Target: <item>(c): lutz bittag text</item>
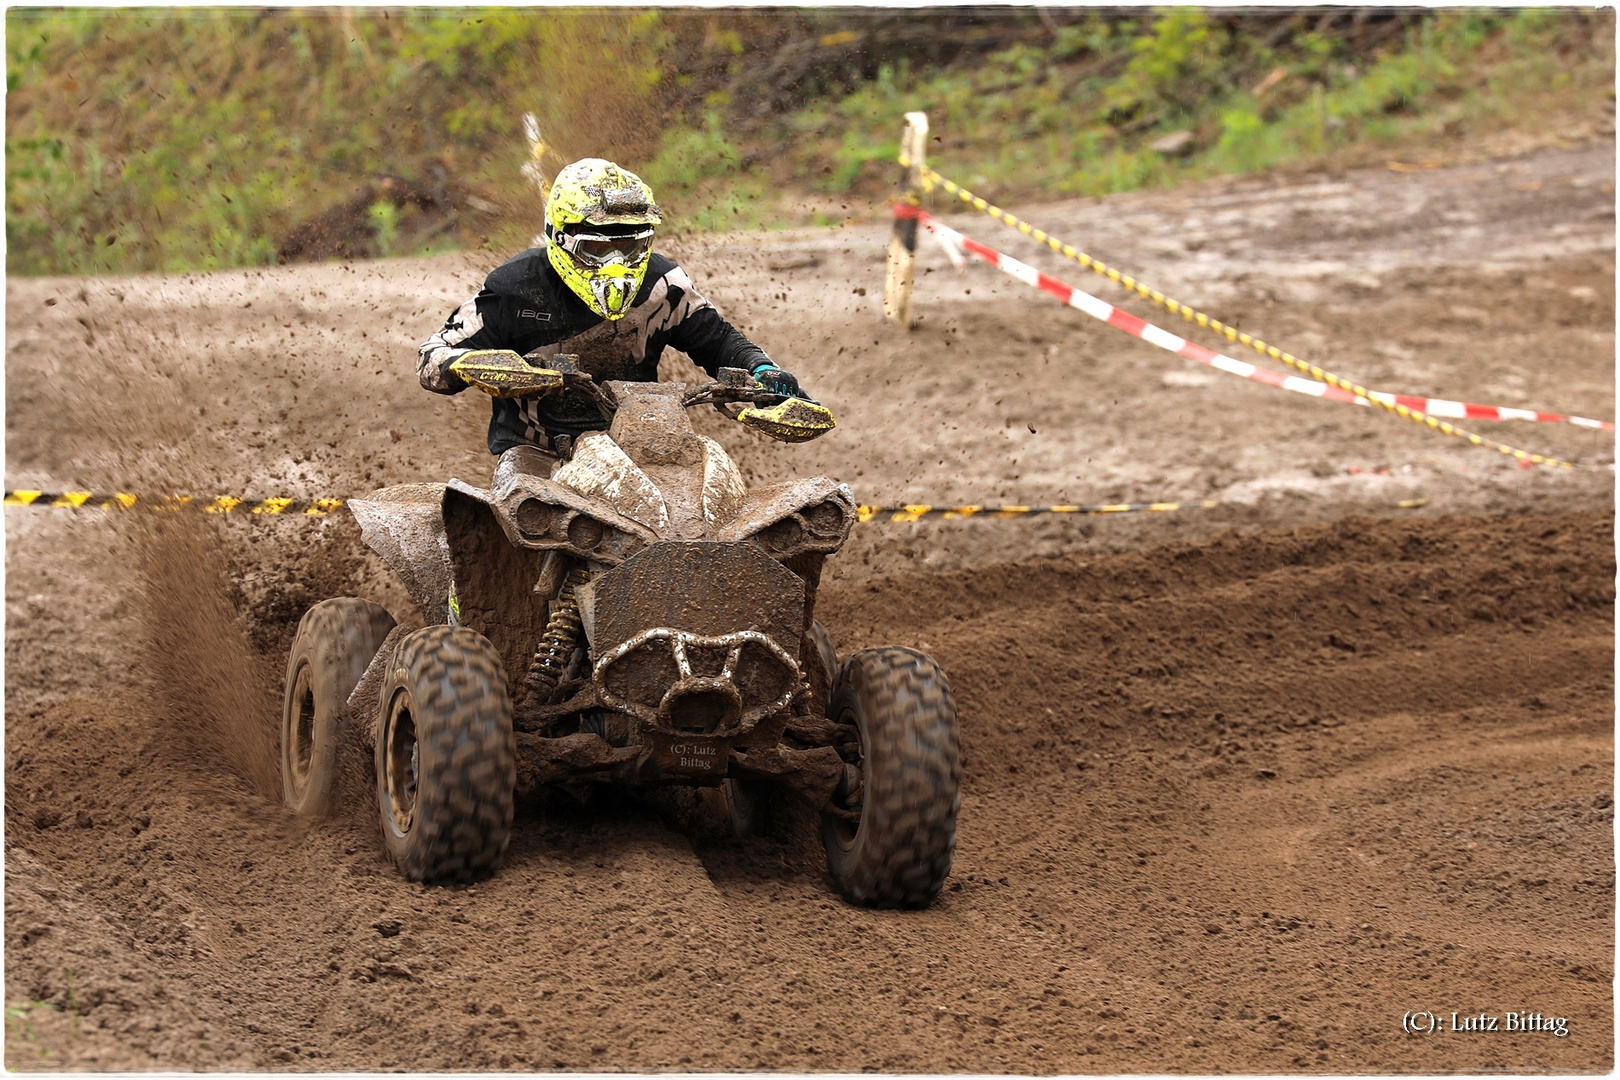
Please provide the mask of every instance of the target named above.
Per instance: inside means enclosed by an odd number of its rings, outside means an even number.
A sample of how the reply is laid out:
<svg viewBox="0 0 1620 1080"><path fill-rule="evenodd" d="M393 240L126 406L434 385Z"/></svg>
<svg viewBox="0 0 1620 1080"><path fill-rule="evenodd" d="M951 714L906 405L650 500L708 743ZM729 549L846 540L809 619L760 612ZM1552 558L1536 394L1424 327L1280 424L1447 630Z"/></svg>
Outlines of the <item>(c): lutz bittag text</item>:
<svg viewBox="0 0 1620 1080"><path fill-rule="evenodd" d="M1414 1009L1403 1014L1402 1028L1411 1034L1468 1033L1546 1033L1562 1038L1569 1034L1568 1019L1530 1011L1510 1012L1500 1016L1483 1012L1464 1014L1453 1011L1448 1013Z"/></svg>

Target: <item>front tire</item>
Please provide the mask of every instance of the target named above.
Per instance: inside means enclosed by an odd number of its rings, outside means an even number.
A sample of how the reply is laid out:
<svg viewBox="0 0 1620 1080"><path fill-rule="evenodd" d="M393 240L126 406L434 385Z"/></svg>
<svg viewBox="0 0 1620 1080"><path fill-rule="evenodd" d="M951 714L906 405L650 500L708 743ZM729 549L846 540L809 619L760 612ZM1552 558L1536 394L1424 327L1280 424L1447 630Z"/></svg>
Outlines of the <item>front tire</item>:
<svg viewBox="0 0 1620 1080"><path fill-rule="evenodd" d="M861 755L858 820L852 821L831 813L823 815L823 838L833 882L848 901L866 906L921 908L935 899L949 873L956 842L956 825L960 804L960 757L955 705L945 675L928 655L910 649L890 647L856 652L843 665L832 694L828 718L857 728Z"/></svg>
<svg viewBox="0 0 1620 1080"><path fill-rule="evenodd" d="M395 623L388 611L376 603L354 598L334 598L316 604L303 616L290 651L285 683L280 752L284 800L295 813L304 816L323 816L332 811L344 713L348 698Z"/></svg>
<svg viewBox="0 0 1620 1080"><path fill-rule="evenodd" d="M413 881L472 881L494 870L507 847L513 815L515 758L511 700L500 656L486 638L469 628L438 625L416 631L401 639L381 695L382 722L375 750L379 807L385 844L406 878Z"/></svg>

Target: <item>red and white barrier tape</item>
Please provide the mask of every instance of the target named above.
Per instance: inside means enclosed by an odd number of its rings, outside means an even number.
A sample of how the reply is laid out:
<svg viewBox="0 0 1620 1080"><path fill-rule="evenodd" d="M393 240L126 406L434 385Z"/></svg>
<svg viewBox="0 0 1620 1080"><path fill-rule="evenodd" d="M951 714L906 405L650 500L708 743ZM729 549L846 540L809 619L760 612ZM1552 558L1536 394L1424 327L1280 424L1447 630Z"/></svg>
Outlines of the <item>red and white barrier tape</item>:
<svg viewBox="0 0 1620 1080"><path fill-rule="evenodd" d="M1434 416L1452 419L1478 419L1490 421L1524 420L1571 424L1597 430L1615 430L1615 423L1577 416L1514 408L1483 405L1435 398L1426 398L1372 391L1368 395L1375 400L1390 405L1398 404Z"/></svg>
<svg viewBox="0 0 1620 1080"><path fill-rule="evenodd" d="M962 251L969 253L1036 288L1123 331L1179 355L1253 381L1311 396L1367 406L1368 399L1322 382L1279 373L1234 359L1179 337L951 229L921 209L903 203L896 205L896 216L917 218L936 238L954 265L962 266ZM1616 430L1613 423L1577 416L1371 391L1366 396L1384 405L1399 406L1434 417L1498 421L1519 420L1566 423L1599 430Z"/></svg>

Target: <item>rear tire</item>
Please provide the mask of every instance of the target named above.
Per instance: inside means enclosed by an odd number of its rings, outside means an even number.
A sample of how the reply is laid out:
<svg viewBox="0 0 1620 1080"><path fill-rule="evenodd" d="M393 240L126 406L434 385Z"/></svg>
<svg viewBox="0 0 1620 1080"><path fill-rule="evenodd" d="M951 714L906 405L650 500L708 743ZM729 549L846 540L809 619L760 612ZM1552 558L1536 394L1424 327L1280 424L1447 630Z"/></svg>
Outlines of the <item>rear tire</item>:
<svg viewBox="0 0 1620 1080"><path fill-rule="evenodd" d="M835 647L829 631L818 621L812 621L809 634L824 672L829 695L832 687L836 683L839 671L839 664Z"/></svg>
<svg viewBox="0 0 1620 1080"><path fill-rule="evenodd" d="M946 678L931 658L912 649L892 647L857 652L845 661L833 691L828 716L836 722L853 724L859 732L861 793L858 824L832 814L823 814L823 838L833 881L846 900L866 906L922 908L932 901L948 876L956 843L956 825L960 804L960 764L956 709Z"/></svg>
<svg viewBox="0 0 1620 1080"><path fill-rule="evenodd" d="M761 816L761 806L768 793L767 785L757 780L727 776L717 787L697 788L700 827L712 834L726 838L737 839L750 835L755 829Z"/></svg>
<svg viewBox="0 0 1620 1080"><path fill-rule="evenodd" d="M470 628L440 625L420 629L401 639L381 693L381 726L375 752L378 795L385 846L408 880L471 882L497 867L509 841L514 802L515 758L511 700L501 658L489 640Z"/></svg>
<svg viewBox="0 0 1620 1080"><path fill-rule="evenodd" d="M316 604L303 616L290 651L285 682L280 752L284 802L300 816L324 816L332 811L345 708L348 698L396 622L386 609L372 602L354 598L334 598Z"/></svg>

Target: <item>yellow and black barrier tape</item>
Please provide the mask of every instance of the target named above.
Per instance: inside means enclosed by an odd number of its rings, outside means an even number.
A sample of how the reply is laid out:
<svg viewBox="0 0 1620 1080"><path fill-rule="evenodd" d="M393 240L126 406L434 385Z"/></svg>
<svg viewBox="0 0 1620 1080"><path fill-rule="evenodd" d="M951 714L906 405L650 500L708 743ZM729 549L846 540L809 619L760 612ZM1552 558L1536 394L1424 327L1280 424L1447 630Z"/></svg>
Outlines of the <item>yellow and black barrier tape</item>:
<svg viewBox="0 0 1620 1080"><path fill-rule="evenodd" d="M1131 513L1154 513L1215 508L1221 504L1213 499L1200 501L1036 506L1010 505L970 505L954 506L923 504L881 507L861 505L857 507L857 519L863 523L883 518L896 522L913 522L928 516L945 519L964 519L974 517L1008 518L1048 514L1069 515L1093 515ZM1425 498L1399 500L1395 505L1400 509L1418 509L1428 505L1429 500Z"/></svg>
<svg viewBox="0 0 1620 1080"><path fill-rule="evenodd" d="M1398 402L1383 401L1365 387L1311 364L1164 294L992 204L925 165L921 169L925 192L939 187L1005 225L1041 243L1057 253L1173 313L1222 335L1230 342L1247 346L1320 382L1348 391L1387 411L1447 435L1461 438L1477 446L1484 446L1528 464L1567 469L1577 468L1572 462L1525 450L1490 439ZM912 162L902 153L898 163L909 168Z"/></svg>
<svg viewBox="0 0 1620 1080"><path fill-rule="evenodd" d="M349 500L339 498L297 499L284 496L253 500L231 496L212 497L174 496L148 500L130 493L101 494L85 491L48 492L35 490L12 490L4 492L4 505L68 509L132 509L140 507L162 510L190 509L213 514L241 513L255 515L324 516L344 507ZM1200 501L1031 506L1027 505L956 505L910 504L895 506L857 506L857 519L863 523L881 519L897 522L917 521L925 517L964 519L975 517L1009 518L1039 515L1092 515L1134 513L1155 513L1214 508L1220 504L1215 500ZM1416 509L1427 505L1428 499L1407 499L1396 504L1402 509Z"/></svg>
<svg viewBox="0 0 1620 1080"><path fill-rule="evenodd" d="M106 494L83 491L50 492L18 489L4 492L4 505L80 509L100 508L119 509L149 508L163 510L191 509L214 514L241 513L259 515L326 515L342 508L347 500L338 498L299 499L288 497L274 497L255 500L225 495L210 498L179 495L151 499L124 492Z"/></svg>
<svg viewBox="0 0 1620 1080"><path fill-rule="evenodd" d="M857 507L857 519L863 523L882 517L894 522L908 522L931 516L947 519L962 519L979 516L1005 518L1046 514L1064 514L1085 515L1172 511L1213 508L1219 504L1214 500L1184 502L1124 503L1115 504L1030 506L1022 505L949 505L916 504L882 507L861 505Z"/></svg>

